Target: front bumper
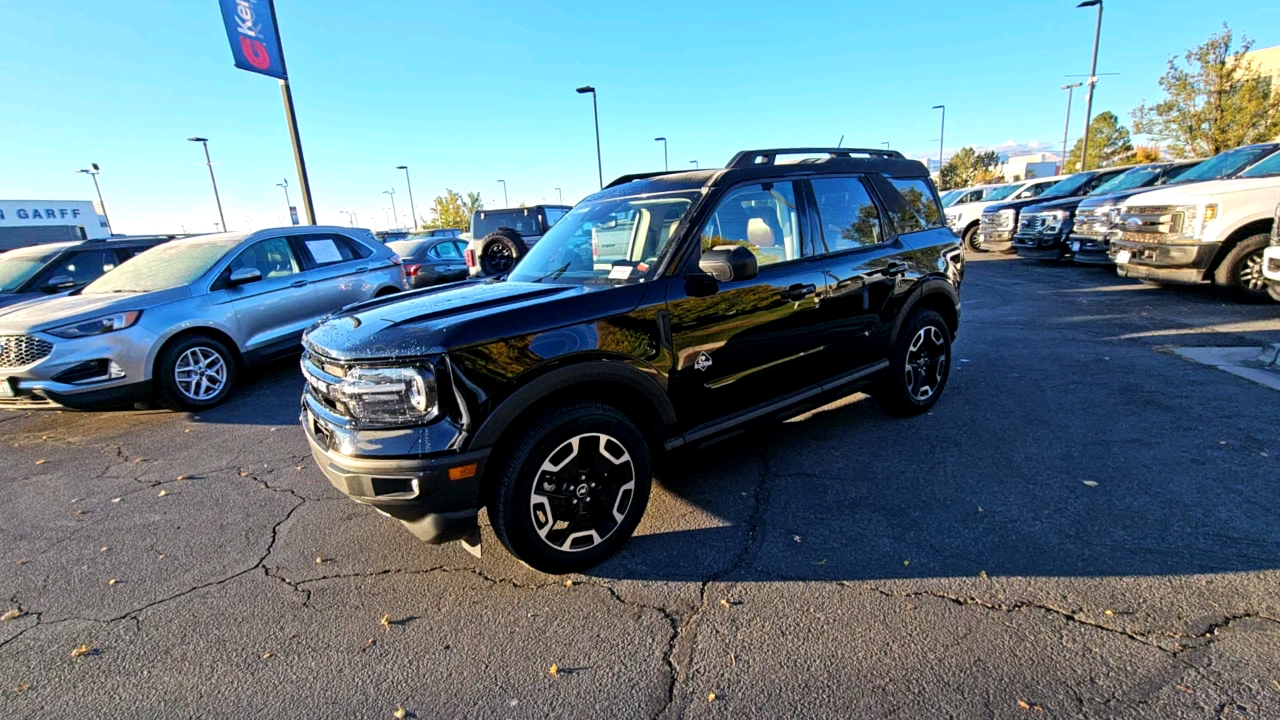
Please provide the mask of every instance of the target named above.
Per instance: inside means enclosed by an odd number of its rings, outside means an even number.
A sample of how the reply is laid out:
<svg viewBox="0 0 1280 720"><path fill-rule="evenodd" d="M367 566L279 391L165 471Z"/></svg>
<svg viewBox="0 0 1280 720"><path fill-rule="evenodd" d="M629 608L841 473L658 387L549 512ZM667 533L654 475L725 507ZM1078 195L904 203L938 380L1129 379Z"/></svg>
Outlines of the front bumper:
<svg viewBox="0 0 1280 720"><path fill-rule="evenodd" d="M980 230L979 235L981 249L992 252L1007 252L1013 247L1013 231L996 231Z"/></svg>
<svg viewBox="0 0 1280 720"><path fill-rule="evenodd" d="M372 506L381 512L396 519L421 540L435 544L474 537L478 532L481 478L490 453L489 449L461 452L445 450L429 455L390 456L379 454L397 443L382 444L377 436L386 431L363 431L350 428L305 394L300 420L317 464L334 487L356 502ZM451 469L458 479L451 479Z"/></svg>
<svg viewBox="0 0 1280 720"><path fill-rule="evenodd" d="M19 368L0 368L0 382L7 378L15 392L15 397L0 397L0 408L18 409L65 408L85 410L119 406L147 399L151 393L149 355L159 338L153 333L137 325L120 331L84 338L66 339L39 332L29 334L52 345L52 352L35 362ZM59 381L64 374L86 364L100 361L114 362L123 372L125 376L112 379L90 379L73 382Z"/></svg>
<svg viewBox="0 0 1280 720"><path fill-rule="evenodd" d="M1069 239L1068 244L1074 261L1081 264L1110 265L1115 263L1109 253L1110 239L1104 236L1086 235L1072 235Z"/></svg>
<svg viewBox="0 0 1280 720"><path fill-rule="evenodd" d="M1280 246L1269 246L1264 250L1263 271L1265 277L1274 284L1280 283Z"/></svg>
<svg viewBox="0 0 1280 720"><path fill-rule="evenodd" d="M1110 256L1115 263L1119 276L1182 284L1199 284L1208 280L1209 271L1221 247L1220 243L1174 244L1135 242L1118 239L1111 241Z"/></svg>
<svg viewBox="0 0 1280 720"><path fill-rule="evenodd" d="M1023 235L1019 234L1014 236L1013 245L1019 257L1038 260L1057 260L1067 255L1062 236Z"/></svg>

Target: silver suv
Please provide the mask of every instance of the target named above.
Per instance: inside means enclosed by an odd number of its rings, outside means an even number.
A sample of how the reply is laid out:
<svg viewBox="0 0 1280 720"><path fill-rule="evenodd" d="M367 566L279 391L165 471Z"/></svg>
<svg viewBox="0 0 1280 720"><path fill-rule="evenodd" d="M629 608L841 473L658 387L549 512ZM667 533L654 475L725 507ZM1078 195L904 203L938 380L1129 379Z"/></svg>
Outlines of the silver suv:
<svg viewBox="0 0 1280 720"><path fill-rule="evenodd" d="M220 404L230 393L239 367L299 351L302 332L322 317L349 305L406 289L404 273L398 259L367 230L318 226L211 235L177 240L144 252L74 294L24 305L0 315L0 407L64 407L87 409L153 400L174 410L200 410Z"/></svg>

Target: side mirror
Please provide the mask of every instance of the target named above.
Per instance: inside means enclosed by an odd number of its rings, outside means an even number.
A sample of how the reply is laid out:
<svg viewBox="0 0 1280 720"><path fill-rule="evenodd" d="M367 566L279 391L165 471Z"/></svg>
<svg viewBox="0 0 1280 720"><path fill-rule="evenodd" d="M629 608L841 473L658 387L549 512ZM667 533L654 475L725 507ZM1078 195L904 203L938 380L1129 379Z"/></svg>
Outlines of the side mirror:
<svg viewBox="0 0 1280 720"><path fill-rule="evenodd" d="M718 282L727 282L754 279L758 274L758 264L755 255L743 245L719 246L704 251L699 263L699 269L712 277Z"/></svg>
<svg viewBox="0 0 1280 720"><path fill-rule="evenodd" d="M42 291L48 293L55 293L60 292L74 288L77 284L74 278L68 275L60 275L50 278L42 287Z"/></svg>
<svg viewBox="0 0 1280 720"><path fill-rule="evenodd" d="M228 280L229 284L234 287L248 284L260 281L263 278L261 272L255 268L241 268L232 272Z"/></svg>

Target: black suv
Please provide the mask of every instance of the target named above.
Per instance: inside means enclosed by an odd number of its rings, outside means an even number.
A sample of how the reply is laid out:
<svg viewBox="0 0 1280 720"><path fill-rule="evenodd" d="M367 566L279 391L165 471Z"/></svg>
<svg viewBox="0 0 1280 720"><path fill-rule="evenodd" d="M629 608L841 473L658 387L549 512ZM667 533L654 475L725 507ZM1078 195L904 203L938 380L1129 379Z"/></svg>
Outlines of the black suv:
<svg viewBox="0 0 1280 720"><path fill-rule="evenodd" d="M539 205L528 207L476 211L472 216L471 233L472 239L465 254L466 263L472 276L497 276L509 272L515 265L542 237L553 226L572 209L568 206L558 205Z"/></svg>
<svg viewBox="0 0 1280 720"><path fill-rule="evenodd" d="M39 245L12 250L0 255L0 307L67 292L83 287L137 254L170 240L177 236L136 236Z"/></svg>
<svg viewBox="0 0 1280 720"><path fill-rule="evenodd" d="M663 453L702 446L751 426L778 421L862 389L894 415L917 415L932 407L947 384L952 340L959 323L963 254L958 240L948 228L927 168L892 151L837 149L744 151L724 169L626 176L580 203L506 276L411 292L346 308L305 333L303 425L318 464L338 490L397 519L428 543L458 540L478 552L478 509L486 507L494 532L509 551L533 568L553 573L585 569L612 554L634 531L649 500L652 462ZM797 162L777 163L782 155L809 156Z"/></svg>

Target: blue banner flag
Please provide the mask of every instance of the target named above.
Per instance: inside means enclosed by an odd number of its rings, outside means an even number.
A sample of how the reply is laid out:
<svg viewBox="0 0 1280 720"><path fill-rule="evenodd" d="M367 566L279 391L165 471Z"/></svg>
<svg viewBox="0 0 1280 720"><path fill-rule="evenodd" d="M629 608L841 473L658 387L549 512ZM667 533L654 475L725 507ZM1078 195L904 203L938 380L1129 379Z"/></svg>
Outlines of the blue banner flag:
<svg viewBox="0 0 1280 720"><path fill-rule="evenodd" d="M272 0L219 0L236 67L283 80L287 79Z"/></svg>

